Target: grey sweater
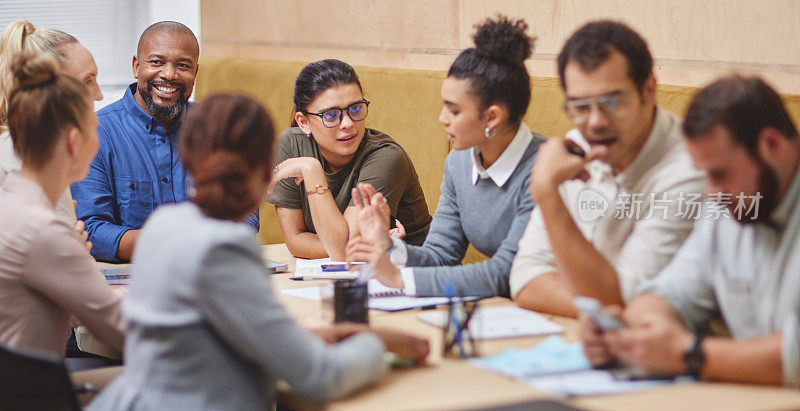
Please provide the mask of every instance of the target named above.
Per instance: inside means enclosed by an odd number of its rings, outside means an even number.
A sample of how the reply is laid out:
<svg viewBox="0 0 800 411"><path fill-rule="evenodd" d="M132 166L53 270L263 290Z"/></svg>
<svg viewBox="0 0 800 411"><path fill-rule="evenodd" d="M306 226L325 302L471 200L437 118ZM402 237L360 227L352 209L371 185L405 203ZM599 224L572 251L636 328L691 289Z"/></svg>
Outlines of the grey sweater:
<svg viewBox="0 0 800 411"><path fill-rule="evenodd" d="M296 323L274 293L266 272L259 247L251 229L246 224L217 220L206 216L190 201L178 205L162 206L148 219L134 253L133 282L123 303L128 329L125 345L125 371L92 402L89 410L273 410L275 382L280 378L288 382L296 393L313 401L323 401L342 396L377 379L386 372L383 342L371 333L360 333L334 345L328 345Z"/></svg>
<svg viewBox="0 0 800 411"><path fill-rule="evenodd" d="M524 231L534 205L529 192L529 178L536 152L545 139L540 135L533 133L533 137L511 176L500 188L490 179L479 179L475 185L472 180L472 154L470 150L452 151L447 158L439 203L426 242L421 246L407 246L407 267L413 267L417 296L446 296L446 283L452 283L456 295L499 296L509 297L509 277L511 265L517 251L518 242ZM460 265L465 255L469 244L488 257L488 261L467 265Z"/></svg>

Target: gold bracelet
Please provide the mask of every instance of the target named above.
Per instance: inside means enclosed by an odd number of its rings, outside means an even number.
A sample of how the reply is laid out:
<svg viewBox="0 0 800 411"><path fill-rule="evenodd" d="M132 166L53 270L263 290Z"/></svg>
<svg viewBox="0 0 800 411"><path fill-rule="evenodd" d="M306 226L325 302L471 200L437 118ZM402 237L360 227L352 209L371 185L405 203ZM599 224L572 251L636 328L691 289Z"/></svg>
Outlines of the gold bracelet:
<svg viewBox="0 0 800 411"><path fill-rule="evenodd" d="M327 191L330 189L319 184L318 184L314 187L314 191L307 191L307 195L309 196L313 194L317 194L322 195Z"/></svg>

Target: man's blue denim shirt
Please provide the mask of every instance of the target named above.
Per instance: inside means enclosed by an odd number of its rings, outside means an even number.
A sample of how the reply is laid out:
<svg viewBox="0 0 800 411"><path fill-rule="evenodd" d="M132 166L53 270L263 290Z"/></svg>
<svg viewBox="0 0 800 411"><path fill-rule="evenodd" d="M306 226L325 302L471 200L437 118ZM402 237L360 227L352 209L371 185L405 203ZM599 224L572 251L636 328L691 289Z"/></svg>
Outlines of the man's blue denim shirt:
<svg viewBox="0 0 800 411"><path fill-rule="evenodd" d="M121 237L129 229L140 229L153 210L161 204L182 202L187 199L188 176L180 161L178 153L178 132L182 119L166 131L162 124L142 109L135 100L136 83L130 85L121 99L97 111L99 122L98 128L99 150L90 167L87 178L71 186L72 197L77 201L76 215L78 219L83 220L93 246L91 253L98 261L120 262L117 252ZM247 217L248 224L258 229L258 213Z"/></svg>

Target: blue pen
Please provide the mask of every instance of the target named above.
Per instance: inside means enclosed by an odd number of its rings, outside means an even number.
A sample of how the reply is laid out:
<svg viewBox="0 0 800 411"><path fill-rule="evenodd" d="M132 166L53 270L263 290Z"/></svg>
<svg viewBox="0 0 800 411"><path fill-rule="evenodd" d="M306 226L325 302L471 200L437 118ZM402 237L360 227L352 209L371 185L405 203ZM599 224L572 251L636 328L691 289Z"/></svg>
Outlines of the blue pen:
<svg viewBox="0 0 800 411"><path fill-rule="evenodd" d="M457 321L455 321L453 310L453 303L454 293L452 284L448 282L445 286L446 295L448 299L448 306L449 322L457 331ZM452 328L448 327L445 331L445 337L449 337L449 333ZM446 342L445 349L447 350L452 346L450 342ZM452 343L456 342L457 335L454 331Z"/></svg>
<svg viewBox="0 0 800 411"><path fill-rule="evenodd" d="M452 283L446 283L445 285L449 308L450 314L450 319L451 323L455 325L455 333L453 342L458 345L459 351L459 356L462 358L466 358L466 354L464 350L463 344L461 324L460 325L459 315L456 314L455 309L455 305L453 304L454 294L454 289Z"/></svg>

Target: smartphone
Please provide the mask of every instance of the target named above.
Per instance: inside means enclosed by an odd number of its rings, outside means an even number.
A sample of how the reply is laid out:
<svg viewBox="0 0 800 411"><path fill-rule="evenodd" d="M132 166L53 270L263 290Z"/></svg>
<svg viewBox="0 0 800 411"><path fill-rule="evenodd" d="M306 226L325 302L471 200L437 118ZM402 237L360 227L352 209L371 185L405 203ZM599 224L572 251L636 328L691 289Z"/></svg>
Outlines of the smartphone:
<svg viewBox="0 0 800 411"><path fill-rule="evenodd" d="M322 272L333 272L350 271L346 263L334 263L332 264L322 264L321 267ZM364 262L353 262L355 263L350 263L350 267L356 267L365 264Z"/></svg>
<svg viewBox="0 0 800 411"><path fill-rule="evenodd" d="M586 155L585 151L576 143L573 141L569 139L565 140L567 151L572 154L581 157L585 157Z"/></svg>
<svg viewBox="0 0 800 411"><path fill-rule="evenodd" d="M603 331L616 331L624 328L627 326L621 320L613 316L607 312L599 301L593 298L582 296L578 296L573 299L573 304L577 309L588 317Z"/></svg>

